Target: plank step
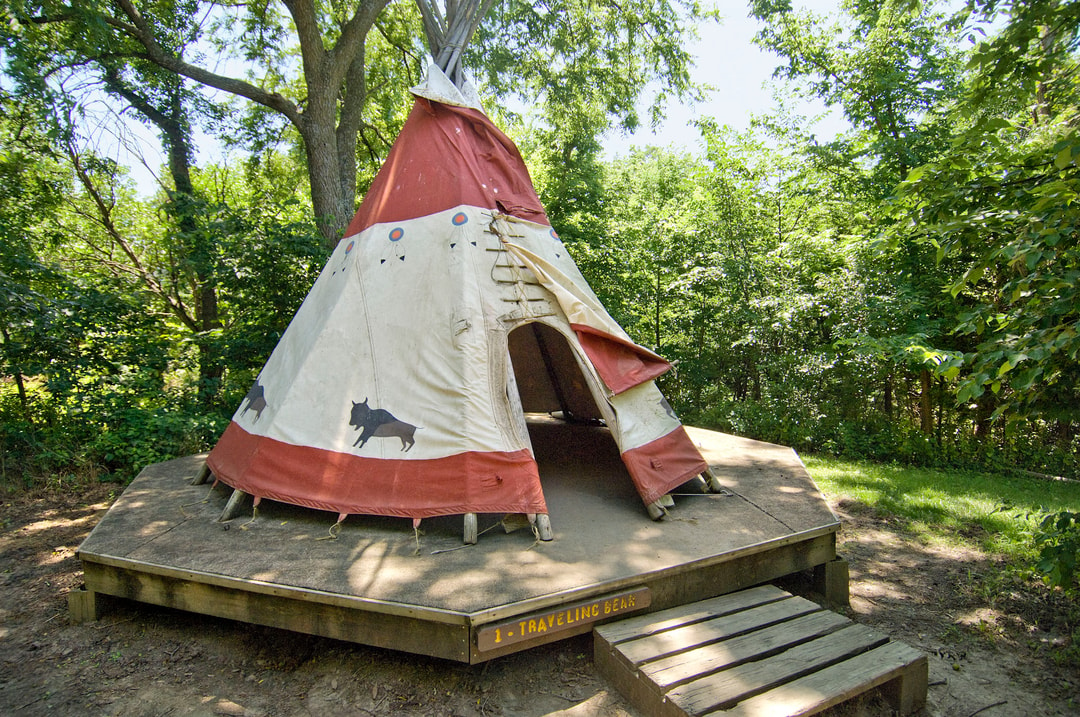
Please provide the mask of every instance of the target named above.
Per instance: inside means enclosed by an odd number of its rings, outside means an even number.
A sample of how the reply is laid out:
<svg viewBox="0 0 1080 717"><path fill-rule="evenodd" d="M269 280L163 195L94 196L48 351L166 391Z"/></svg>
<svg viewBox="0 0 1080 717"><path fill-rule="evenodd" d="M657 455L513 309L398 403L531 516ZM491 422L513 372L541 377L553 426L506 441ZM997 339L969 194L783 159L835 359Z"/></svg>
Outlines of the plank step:
<svg viewBox="0 0 1080 717"><path fill-rule="evenodd" d="M643 712L662 717L695 717L699 715L754 717L766 715L784 717L814 714L880 686L896 711L906 715L922 708L927 694L928 662L924 654L885 635L768 584L704 601L599 626L594 631L595 662L600 672Z"/></svg>

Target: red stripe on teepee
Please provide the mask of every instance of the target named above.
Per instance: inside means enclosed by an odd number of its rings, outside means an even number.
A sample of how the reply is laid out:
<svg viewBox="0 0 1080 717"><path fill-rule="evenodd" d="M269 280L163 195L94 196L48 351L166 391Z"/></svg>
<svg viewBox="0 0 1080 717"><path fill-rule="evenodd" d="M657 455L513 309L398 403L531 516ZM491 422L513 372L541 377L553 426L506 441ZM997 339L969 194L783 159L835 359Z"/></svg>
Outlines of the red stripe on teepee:
<svg viewBox="0 0 1080 717"><path fill-rule="evenodd" d="M464 205L494 210L545 225L549 222L533 186L527 169L514 143L479 110L442 104L418 97L410 115L345 234L351 236L374 224L406 221Z"/></svg>
<svg viewBox="0 0 1080 717"><path fill-rule="evenodd" d="M681 425L670 433L642 446L624 452L621 456L646 506L657 500L663 495L705 471L709 467Z"/></svg>
<svg viewBox="0 0 1080 717"><path fill-rule="evenodd" d="M527 449L514 452L468 452L444 458L412 460L368 458L305 446L299 446L252 434L232 421L206 461L215 477L231 486L255 496L332 512L418 518L469 513L547 513L535 462Z"/></svg>
<svg viewBox="0 0 1080 717"><path fill-rule="evenodd" d="M667 360L638 345L590 326L579 324L571 324L581 345L607 387L616 394L638 385L654 379L668 371L672 366Z"/></svg>

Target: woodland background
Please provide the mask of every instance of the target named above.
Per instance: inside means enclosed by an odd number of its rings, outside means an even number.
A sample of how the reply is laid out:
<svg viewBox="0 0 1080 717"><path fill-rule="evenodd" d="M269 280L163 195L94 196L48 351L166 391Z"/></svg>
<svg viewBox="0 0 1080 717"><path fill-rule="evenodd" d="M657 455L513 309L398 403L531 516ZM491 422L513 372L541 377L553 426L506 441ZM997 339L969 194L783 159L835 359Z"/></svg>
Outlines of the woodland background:
<svg viewBox="0 0 1080 717"><path fill-rule="evenodd" d="M817 17L782 0L725 3L720 10L686 0L505 2L492 5L463 59L492 115L522 149L550 219L600 298L633 338L678 363L660 386L685 422L792 446L805 452L941 467L966 467L1080 478L1080 54L1080 4L1063 0L932 2L913 0L845 0L837 17ZM298 307L378 168L411 106L406 89L419 81L426 66L421 15L413 2L378 0L259 0L243 4L186 0L2 0L0 15L0 484L13 488L80 479L129 480L146 464L212 447ZM685 46L697 27L724 13L751 13L760 20L756 42L775 53L778 97L816 97L843 113L852 129L825 143L809 133L810 122L780 105L742 134L701 116L702 152L652 148L605 160L603 138L651 124L673 98L694 97ZM111 128L102 107L137 118L157 135L168 158L158 188L136 187L126 169L96 147ZM231 150L228 163L198 166L193 144L203 132Z"/></svg>

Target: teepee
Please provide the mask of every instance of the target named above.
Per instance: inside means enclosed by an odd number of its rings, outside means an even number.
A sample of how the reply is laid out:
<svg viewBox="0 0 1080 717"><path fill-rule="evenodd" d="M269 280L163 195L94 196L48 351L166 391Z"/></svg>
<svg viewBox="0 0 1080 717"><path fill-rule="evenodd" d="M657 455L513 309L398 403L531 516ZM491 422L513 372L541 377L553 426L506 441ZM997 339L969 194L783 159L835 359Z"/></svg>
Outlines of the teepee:
<svg viewBox="0 0 1080 717"><path fill-rule="evenodd" d="M459 76L459 49L475 27L476 17L440 18L424 12L435 63L415 95L412 112L349 227L207 461L213 476L243 494L339 513L421 518L465 514L467 542L477 512L538 515L541 537L550 538L544 497L524 414L539 411L607 426L641 498L654 518L664 514L659 502L666 493L709 469L653 381L671 367L663 358L634 343L602 307L548 221L517 148L483 113L476 92Z"/></svg>

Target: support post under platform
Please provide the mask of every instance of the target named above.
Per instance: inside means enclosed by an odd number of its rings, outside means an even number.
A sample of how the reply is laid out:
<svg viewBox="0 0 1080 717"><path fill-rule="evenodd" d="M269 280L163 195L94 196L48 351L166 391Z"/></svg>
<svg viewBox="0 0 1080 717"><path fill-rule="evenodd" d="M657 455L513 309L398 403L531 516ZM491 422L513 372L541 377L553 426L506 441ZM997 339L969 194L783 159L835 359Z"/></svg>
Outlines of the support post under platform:
<svg viewBox="0 0 1080 717"><path fill-rule="evenodd" d="M845 559L838 557L830 561L814 567L813 582L814 590L823 596L830 607L850 607L849 590L849 565Z"/></svg>
<svg viewBox="0 0 1080 717"><path fill-rule="evenodd" d="M77 624L87 622L98 621L106 610L111 597L82 588L68 592L67 596L69 615L72 622Z"/></svg>

